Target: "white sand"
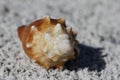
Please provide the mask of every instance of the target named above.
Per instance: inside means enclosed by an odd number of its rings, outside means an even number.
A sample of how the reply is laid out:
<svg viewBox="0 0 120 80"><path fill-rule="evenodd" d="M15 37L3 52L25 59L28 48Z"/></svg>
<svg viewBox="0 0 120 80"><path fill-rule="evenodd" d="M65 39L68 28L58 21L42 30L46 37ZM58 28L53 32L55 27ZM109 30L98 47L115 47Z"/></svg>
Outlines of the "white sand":
<svg viewBox="0 0 120 80"><path fill-rule="evenodd" d="M0 80L120 80L120 0L0 0ZM59 18L64 17L67 21L65 22L69 25L73 25L72 26L74 30L78 31L77 39L81 42L79 46L81 51L79 57L75 60L67 62L64 70L54 69L46 70L29 59L25 54L23 50L20 42L17 35L17 31L16 29L21 25L30 23L32 21L45 17L46 15L50 16L54 18Z"/></svg>

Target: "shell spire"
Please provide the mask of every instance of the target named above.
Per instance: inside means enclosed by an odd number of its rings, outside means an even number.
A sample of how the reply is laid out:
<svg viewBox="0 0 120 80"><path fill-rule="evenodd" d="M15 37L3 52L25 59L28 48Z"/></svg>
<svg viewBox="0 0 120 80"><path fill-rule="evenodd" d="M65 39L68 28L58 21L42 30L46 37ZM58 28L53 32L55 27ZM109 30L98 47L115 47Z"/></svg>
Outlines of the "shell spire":
<svg viewBox="0 0 120 80"><path fill-rule="evenodd" d="M48 22L52 21L51 20L49 16L46 16L44 19Z"/></svg>

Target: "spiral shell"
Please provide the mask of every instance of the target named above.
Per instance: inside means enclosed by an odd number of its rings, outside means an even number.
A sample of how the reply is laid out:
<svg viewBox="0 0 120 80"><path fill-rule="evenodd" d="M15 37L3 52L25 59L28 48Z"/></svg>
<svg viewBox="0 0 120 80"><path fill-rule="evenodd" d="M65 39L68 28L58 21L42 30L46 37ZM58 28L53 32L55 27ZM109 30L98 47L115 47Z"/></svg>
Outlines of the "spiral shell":
<svg viewBox="0 0 120 80"><path fill-rule="evenodd" d="M63 67L65 62L67 61L75 58L75 54L78 54L77 50L77 46L78 42L75 38L77 34L76 33L72 31L72 28L68 29L66 29L67 27L63 18L57 19L53 19L49 17L45 17L45 18L35 21L28 25L24 25L18 28L18 35L22 43L23 48L26 54L37 63L42 66L46 68L47 69L55 67L56 68L61 68Z"/></svg>

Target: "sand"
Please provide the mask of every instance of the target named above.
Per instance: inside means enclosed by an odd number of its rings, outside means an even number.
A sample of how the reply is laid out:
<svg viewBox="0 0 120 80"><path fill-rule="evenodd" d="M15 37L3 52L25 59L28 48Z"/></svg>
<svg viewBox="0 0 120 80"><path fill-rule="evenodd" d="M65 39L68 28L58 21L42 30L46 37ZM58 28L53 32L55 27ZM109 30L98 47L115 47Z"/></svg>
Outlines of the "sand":
<svg viewBox="0 0 120 80"><path fill-rule="evenodd" d="M120 80L120 0L0 0L0 80ZM68 26L72 26L74 30L78 32L77 38L80 42L79 47L80 51L80 55L74 60L73 60L66 62L64 69L53 69L47 70L35 63L30 59L27 56L23 50L22 47L21 43L18 38L17 33L17 28L22 25L27 24L35 20L45 17L45 16L49 16L53 18L64 18L66 19L66 23Z"/></svg>

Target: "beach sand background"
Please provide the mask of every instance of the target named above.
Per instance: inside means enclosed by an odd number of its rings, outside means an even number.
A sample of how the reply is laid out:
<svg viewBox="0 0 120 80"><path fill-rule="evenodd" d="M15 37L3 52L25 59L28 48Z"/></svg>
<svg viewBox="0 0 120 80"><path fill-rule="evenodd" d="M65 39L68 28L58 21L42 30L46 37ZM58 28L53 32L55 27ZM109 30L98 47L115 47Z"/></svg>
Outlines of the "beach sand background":
<svg viewBox="0 0 120 80"><path fill-rule="evenodd" d="M0 0L0 80L120 80L120 0ZM78 32L77 38L80 42L79 46L78 44L80 50L80 54L78 58L74 60L70 61L69 61L65 64L65 68L63 70L57 69L53 69L47 70L35 63L30 59L27 56L24 52L22 48L21 43L18 38L17 33L17 28L22 25L27 24L38 19L45 17L45 16L49 16L53 18L65 18L67 26L72 26L74 30Z"/></svg>

